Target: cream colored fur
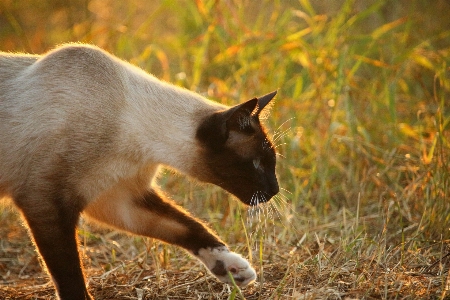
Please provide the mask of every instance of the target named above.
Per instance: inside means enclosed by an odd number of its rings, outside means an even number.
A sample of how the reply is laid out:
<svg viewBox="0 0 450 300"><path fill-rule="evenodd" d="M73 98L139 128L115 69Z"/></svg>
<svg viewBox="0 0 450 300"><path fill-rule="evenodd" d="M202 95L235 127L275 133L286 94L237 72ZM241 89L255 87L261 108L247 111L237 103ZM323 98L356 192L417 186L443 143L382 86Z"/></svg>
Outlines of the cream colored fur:
<svg viewBox="0 0 450 300"><path fill-rule="evenodd" d="M54 164L69 152L73 154L65 167L73 169L73 180L77 190L87 201L94 201L129 178L142 177L140 181L146 187L161 163L191 175L188 162L195 162L196 149L195 132L199 120L208 113L225 108L191 92L160 81L138 68L120 60L93 46L70 44L41 56L15 54L0 54L0 77L0 141L9 141L0 143L0 186L4 190L19 189L28 182L39 183L39 178L48 171L35 168ZM29 160L30 153L42 153L39 162ZM105 144L97 144L98 135L102 135ZM86 152L91 152L90 160L86 161ZM83 153L82 161L78 160L78 153ZM96 77L102 77L97 81L91 81ZM92 141L85 138L92 136Z"/></svg>

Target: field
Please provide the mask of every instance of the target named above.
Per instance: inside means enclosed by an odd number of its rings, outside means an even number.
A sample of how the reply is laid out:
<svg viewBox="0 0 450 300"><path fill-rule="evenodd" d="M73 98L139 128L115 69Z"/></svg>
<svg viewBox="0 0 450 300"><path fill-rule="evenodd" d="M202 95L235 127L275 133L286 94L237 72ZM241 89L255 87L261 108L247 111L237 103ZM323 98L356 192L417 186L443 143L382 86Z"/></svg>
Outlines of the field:
<svg viewBox="0 0 450 300"><path fill-rule="evenodd" d="M0 50L42 53L61 43L76 41L95 44L163 79L229 105L279 89L275 104L265 121L278 150L277 174L283 191L270 202L253 209L246 208L217 187L199 184L181 175L165 170L158 182L177 202L212 226L233 250L249 258L259 273L257 282L241 291L216 281L201 264L180 249L151 239L127 235L80 221L79 238L90 291L98 299L448 299L450 295L450 7L448 0L424 1L419 0L323 1L304 0L220 1L208 0L114 1L110 0L26 1L2 0L0 4ZM6 199L0 200L0 299L55 299L53 287L42 267L17 211Z"/></svg>

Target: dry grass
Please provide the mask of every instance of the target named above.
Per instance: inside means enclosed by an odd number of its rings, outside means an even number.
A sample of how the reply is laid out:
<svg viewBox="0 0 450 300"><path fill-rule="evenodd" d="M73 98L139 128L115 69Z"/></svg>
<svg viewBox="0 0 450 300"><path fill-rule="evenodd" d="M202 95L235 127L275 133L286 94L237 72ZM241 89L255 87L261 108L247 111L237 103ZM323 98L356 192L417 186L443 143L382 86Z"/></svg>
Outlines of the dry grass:
<svg viewBox="0 0 450 300"><path fill-rule="evenodd" d="M342 218L330 223L302 230L311 232L310 236L305 235L298 240L296 246L288 246L276 240L274 235L267 236L262 247L262 260L254 259L254 263L259 275L258 282L241 291L245 299L360 299L444 299L448 296L450 259L448 241L442 240L414 250L410 243L397 245L390 244L387 236L368 237L364 230L354 231L355 219L346 219L351 226L344 228ZM86 240L80 235L81 249L88 279L89 289L96 299L228 299L233 288L216 281L199 262L175 247L164 245L157 241L133 237L83 224L82 228L90 233ZM10 221L18 218L12 210L2 216L0 235L0 268L2 276L0 299L55 299L53 287L47 275L42 269L35 251L24 226L16 226ZM363 226L369 227L378 223L375 215L359 219ZM245 253L245 245L233 244L235 248ZM258 257L259 251L253 246L253 257Z"/></svg>
<svg viewBox="0 0 450 300"><path fill-rule="evenodd" d="M448 0L438 0L428 3L419 0L329 1L326 7L323 1L222 1L206 0L124 1L72 0L66 4L56 0L40 1L0 1L0 50L42 53L58 43L73 41L94 43L164 79L229 104L280 88L275 105L267 121L280 152L278 174L283 191L274 201L256 210L247 210L216 187L201 186L167 172L158 181L181 205L208 222L232 248L250 258L260 275L256 283L241 292L246 299L449 299L450 293L450 25ZM145 238L130 236L80 223L79 237L90 290L97 299L239 299L240 295L230 287L217 282L198 262L179 249ZM3 206L0 210L0 299L52 299L54 292L16 212Z"/></svg>

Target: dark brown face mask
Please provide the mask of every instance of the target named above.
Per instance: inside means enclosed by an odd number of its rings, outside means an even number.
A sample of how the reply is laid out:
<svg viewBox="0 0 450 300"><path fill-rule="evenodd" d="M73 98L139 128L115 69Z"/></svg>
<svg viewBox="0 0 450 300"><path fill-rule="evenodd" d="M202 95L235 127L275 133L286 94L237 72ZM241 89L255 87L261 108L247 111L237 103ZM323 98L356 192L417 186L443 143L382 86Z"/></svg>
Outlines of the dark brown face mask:
<svg viewBox="0 0 450 300"><path fill-rule="evenodd" d="M272 143L267 136L266 131L260 121L260 114L275 96L276 91L264 96L252 99L223 111L214 113L203 120L197 131L196 137L202 146L203 166L198 168L197 177L201 180L215 184L223 188L237 197L245 204L252 205L268 201L279 192L279 188L275 172L276 154Z"/></svg>

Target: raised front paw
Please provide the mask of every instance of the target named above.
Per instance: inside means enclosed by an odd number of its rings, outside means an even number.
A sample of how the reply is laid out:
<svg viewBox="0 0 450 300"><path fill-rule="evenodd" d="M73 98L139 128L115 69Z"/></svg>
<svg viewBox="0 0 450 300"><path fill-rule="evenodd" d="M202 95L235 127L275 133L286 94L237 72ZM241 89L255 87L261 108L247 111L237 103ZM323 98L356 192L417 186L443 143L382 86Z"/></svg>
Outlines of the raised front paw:
<svg viewBox="0 0 450 300"><path fill-rule="evenodd" d="M247 260L237 253L231 252L225 247L221 246L222 247L209 248L205 249L203 248L198 251L198 256L200 259L206 266L220 281L231 284L231 279L229 278L228 271L232 274L234 280L237 285L243 287L254 281L256 278L256 273Z"/></svg>

